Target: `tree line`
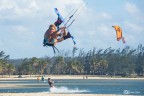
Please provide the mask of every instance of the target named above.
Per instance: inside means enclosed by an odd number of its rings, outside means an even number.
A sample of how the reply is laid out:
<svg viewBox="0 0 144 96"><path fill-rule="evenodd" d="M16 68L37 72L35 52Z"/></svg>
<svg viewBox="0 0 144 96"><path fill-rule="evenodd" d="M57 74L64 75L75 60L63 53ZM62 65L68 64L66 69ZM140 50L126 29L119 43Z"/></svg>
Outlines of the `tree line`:
<svg viewBox="0 0 144 96"><path fill-rule="evenodd" d="M140 43L136 49L133 49L128 46L122 49L118 48L119 49L114 49L110 47L106 49L98 49L94 48L86 53L83 49L77 50L74 49L72 52L68 51L66 52L62 52L62 53L52 57L48 57L48 56L41 58L37 58L37 57L21 59L14 60L9 58L9 55L5 55L5 54L2 50L0 53L0 75L44 75L42 74L48 75L46 74L57 75L100 75L119 76L134 76L132 75L139 76L144 76L144 46L143 47Z"/></svg>

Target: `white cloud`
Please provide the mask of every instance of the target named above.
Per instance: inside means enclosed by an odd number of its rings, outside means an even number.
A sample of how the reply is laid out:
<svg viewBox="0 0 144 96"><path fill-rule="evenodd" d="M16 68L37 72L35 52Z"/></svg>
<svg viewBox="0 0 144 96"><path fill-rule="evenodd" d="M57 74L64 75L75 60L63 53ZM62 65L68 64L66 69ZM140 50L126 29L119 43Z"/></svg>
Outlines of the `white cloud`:
<svg viewBox="0 0 144 96"><path fill-rule="evenodd" d="M105 12L97 12L93 10L94 11L90 11L93 9L88 9L87 11L86 9L84 15L85 13L85 17L89 17L88 21L89 19L92 20L94 21L95 20L108 20L112 19L112 17L109 13ZM90 19L90 18L91 18L92 19Z"/></svg>
<svg viewBox="0 0 144 96"><path fill-rule="evenodd" d="M115 31L112 27L111 28L112 24L123 25L123 21L113 21L115 20L112 16L113 13L109 14L111 12L104 9L108 7L98 6L102 8L101 11L97 10L97 6L92 5L94 6L89 5L85 5L86 3L85 0L10 0L0 0L0 21L2 21L0 29L1 34L0 37L0 44L1 48L5 49L12 57L13 58L18 58L19 56L23 58L25 57L29 57L34 56L38 57L46 55L51 54L53 55L53 51L52 48L48 47L49 48L43 48L42 43L44 33L47 28L48 28L49 24L54 23L57 18L57 16L54 11L54 8L57 7L64 18L65 18L72 9L77 8L81 8L82 4L84 6L83 10L75 21L70 28L70 32L74 35L75 39L77 42L77 46L80 48L84 48L86 51L91 49L95 46L99 48L106 48L111 46L115 47L119 46L119 42L116 41L116 35ZM143 28L143 23L141 19L141 23L137 24L133 19L132 23L127 21L125 23L124 21L124 25L123 29L127 28L128 29L124 30L124 35L126 34L125 38L129 43L129 39L133 40L134 42L139 43L141 39L138 41L135 39L143 37L141 35L144 29ZM126 3L125 9L126 7L127 12L135 16L136 12L140 16L142 13L139 8L135 5L131 3ZM73 44L71 39L69 39L56 45L59 49L60 50L72 50ZM79 12L76 13L74 17L79 13ZM118 9L111 9L112 11ZM93 0L93 3L97 1ZM115 14L115 15L117 19L117 14ZM65 46L65 45L69 45L70 46ZM132 33L134 33L134 37L133 35ZM29 53L25 52L29 51ZM127 13L126 16L128 16ZM131 35L128 34L130 33Z"/></svg>
<svg viewBox="0 0 144 96"><path fill-rule="evenodd" d="M26 6L22 7L20 6L16 6L14 11L15 13L16 14L21 16L25 15L23 16L27 15L31 15L34 14L39 10L39 6L37 4L34 0L33 1L29 1L27 0L27 2L24 2L28 5ZM28 1L28 4L27 3Z"/></svg>
<svg viewBox="0 0 144 96"><path fill-rule="evenodd" d="M111 19L112 18L111 15L105 12L101 12L103 13L100 13L99 17L102 18L107 19Z"/></svg>
<svg viewBox="0 0 144 96"><path fill-rule="evenodd" d="M0 10L7 9L12 9L15 5L15 3L13 2L9 2L9 0L1 0L0 3Z"/></svg>
<svg viewBox="0 0 144 96"><path fill-rule="evenodd" d="M95 29L97 34L101 37L110 38L115 36L115 30L108 24L101 24L97 26L96 27Z"/></svg>
<svg viewBox="0 0 144 96"><path fill-rule="evenodd" d="M104 24L99 24L101 25L97 26L98 31L105 32L109 31L109 26L107 26Z"/></svg>
<svg viewBox="0 0 144 96"><path fill-rule="evenodd" d="M127 29L132 30L134 32L139 33L137 32L142 33L143 33L144 29L144 27L135 23L132 23L127 21L125 22L124 22Z"/></svg>
<svg viewBox="0 0 144 96"><path fill-rule="evenodd" d="M130 14L138 18L139 19L144 19L144 15L141 11L135 4L128 2L125 4L125 10Z"/></svg>
<svg viewBox="0 0 144 96"><path fill-rule="evenodd" d="M35 0L20 0L22 1L14 0L10 0L12 1L6 0L1 0L0 3L0 11L1 15L0 13L1 19L2 17L5 18L14 18L27 17L34 16L40 9L40 8Z"/></svg>
<svg viewBox="0 0 144 96"><path fill-rule="evenodd" d="M27 41L28 40L34 41L36 39L36 33L27 28L27 27L21 25L13 26L11 27L12 32L15 35L15 37L17 37L17 39L19 39L20 41ZM16 39L16 38L15 39Z"/></svg>
<svg viewBox="0 0 144 96"><path fill-rule="evenodd" d="M125 10L129 13L127 17L128 17L127 21L124 21L124 28L123 32L124 31L127 44L131 45L129 46L135 46L133 45L137 46L139 44L143 44L144 28L143 24L144 24L143 20L144 18L144 14L138 5L135 4L131 2L130 4L130 2L126 2L125 6Z"/></svg>
<svg viewBox="0 0 144 96"><path fill-rule="evenodd" d="M127 2L125 6L125 8L127 11L128 12L131 14L139 13L140 11L135 4Z"/></svg>
<svg viewBox="0 0 144 96"><path fill-rule="evenodd" d="M134 46L134 47L140 44L143 44L144 38L143 40L144 32L144 27L140 24L135 23L126 21L125 23L124 21L124 26L123 33L126 40L126 43L130 45L130 46Z"/></svg>

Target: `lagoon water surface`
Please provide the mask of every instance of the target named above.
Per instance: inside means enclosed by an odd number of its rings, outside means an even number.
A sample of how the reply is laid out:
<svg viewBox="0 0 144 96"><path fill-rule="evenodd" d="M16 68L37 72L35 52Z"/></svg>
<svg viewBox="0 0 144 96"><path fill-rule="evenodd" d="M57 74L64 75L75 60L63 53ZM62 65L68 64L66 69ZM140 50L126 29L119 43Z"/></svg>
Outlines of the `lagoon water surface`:
<svg viewBox="0 0 144 96"><path fill-rule="evenodd" d="M43 92L50 93L63 93L67 94L68 93L75 94L79 93L80 94L122 94L139 95L144 95L144 80L138 79L56 79L52 80L55 82L55 88L50 89L48 84L47 81L47 80L43 82L44 81L37 82L36 80L26 79L24 80L18 79L16 80L0 80L0 93L33 93L37 92L39 93ZM6 85L6 87L1 87L1 85Z"/></svg>

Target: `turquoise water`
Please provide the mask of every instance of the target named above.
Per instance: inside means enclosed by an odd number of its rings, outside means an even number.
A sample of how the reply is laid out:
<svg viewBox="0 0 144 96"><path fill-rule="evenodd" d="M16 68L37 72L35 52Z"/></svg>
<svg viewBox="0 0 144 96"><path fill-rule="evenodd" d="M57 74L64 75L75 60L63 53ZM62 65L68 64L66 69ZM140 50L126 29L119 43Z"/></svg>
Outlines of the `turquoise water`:
<svg viewBox="0 0 144 96"><path fill-rule="evenodd" d="M36 92L53 93L69 93L73 94L78 93L83 94L87 93L88 94L122 94L139 95L144 95L144 80L139 80L121 79L69 79L71 80L61 79L59 80L57 79L52 80L55 82L55 88L50 89L48 85L47 81L42 81L38 82L35 80L11 80L13 81L5 80L0 80L0 84L15 85L17 85L17 87L13 88L8 87L4 88L0 88L0 93L31 93Z"/></svg>

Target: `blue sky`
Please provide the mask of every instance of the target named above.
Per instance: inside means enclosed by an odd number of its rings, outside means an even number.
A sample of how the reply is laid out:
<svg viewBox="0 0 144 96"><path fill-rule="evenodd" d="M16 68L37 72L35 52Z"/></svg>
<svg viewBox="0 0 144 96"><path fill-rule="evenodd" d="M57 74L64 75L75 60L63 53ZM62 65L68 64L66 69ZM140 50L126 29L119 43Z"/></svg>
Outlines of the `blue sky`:
<svg viewBox="0 0 144 96"><path fill-rule="evenodd" d="M43 36L45 32L50 24L56 21L57 17L54 11L54 8L57 7L62 15L66 17L71 10L75 8L79 8L79 6L84 6L83 10L79 16L73 24L69 29L72 34L77 42L77 47L86 51L90 50L94 47L97 49L101 48L104 49L111 47L116 49L119 48L123 48L128 45L132 48L136 48L140 44L144 44L144 38L143 40L144 32L144 7L143 9L144 0L0 0L0 51L4 51L7 55L8 53L12 59L21 58L42 57L47 56L54 56L52 48L46 48L42 46ZM63 50L71 52L73 48L73 44L71 39L70 39L55 45L62 52ZM116 35L115 30L110 26L118 25L122 28L123 32L123 37L124 35L127 44L123 44L120 40L120 42L116 41Z"/></svg>

